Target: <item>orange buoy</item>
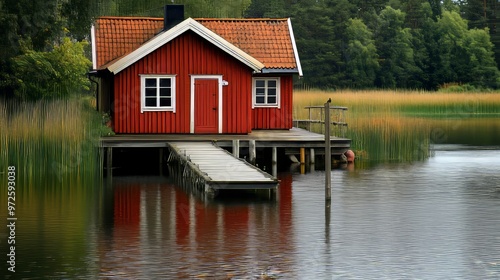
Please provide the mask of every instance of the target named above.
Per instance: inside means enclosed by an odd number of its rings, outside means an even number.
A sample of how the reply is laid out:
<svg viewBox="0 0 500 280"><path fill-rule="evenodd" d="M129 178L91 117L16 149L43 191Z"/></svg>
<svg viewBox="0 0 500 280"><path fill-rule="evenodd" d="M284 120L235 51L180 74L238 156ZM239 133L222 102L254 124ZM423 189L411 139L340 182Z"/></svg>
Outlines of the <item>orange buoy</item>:
<svg viewBox="0 0 500 280"><path fill-rule="evenodd" d="M355 156L354 152L351 150L347 150L344 154L346 158L348 163L350 163L354 162Z"/></svg>

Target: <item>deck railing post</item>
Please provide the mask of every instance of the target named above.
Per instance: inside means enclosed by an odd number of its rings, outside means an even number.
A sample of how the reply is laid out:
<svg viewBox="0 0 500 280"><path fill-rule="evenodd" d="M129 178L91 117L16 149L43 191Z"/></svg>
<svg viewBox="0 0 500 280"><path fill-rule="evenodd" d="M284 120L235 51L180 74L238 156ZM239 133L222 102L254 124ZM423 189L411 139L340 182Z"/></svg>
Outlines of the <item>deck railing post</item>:
<svg viewBox="0 0 500 280"><path fill-rule="evenodd" d="M309 131L311 131L312 115L311 112L311 108L308 108L309 114L308 130Z"/></svg>
<svg viewBox="0 0 500 280"><path fill-rule="evenodd" d="M330 99L324 104L325 114L325 200L331 200L331 153L330 130L330 107L331 99Z"/></svg>

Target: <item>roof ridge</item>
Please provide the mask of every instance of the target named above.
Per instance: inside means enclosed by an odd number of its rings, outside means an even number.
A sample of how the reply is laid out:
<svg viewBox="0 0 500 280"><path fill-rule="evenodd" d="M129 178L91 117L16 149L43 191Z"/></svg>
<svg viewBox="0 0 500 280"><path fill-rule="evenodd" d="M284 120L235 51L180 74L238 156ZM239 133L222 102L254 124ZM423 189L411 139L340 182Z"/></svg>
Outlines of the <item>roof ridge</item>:
<svg viewBox="0 0 500 280"><path fill-rule="evenodd" d="M286 21L289 19L287 18L193 18L194 20L213 21Z"/></svg>
<svg viewBox="0 0 500 280"><path fill-rule="evenodd" d="M142 16L144 17L136 16L101 16L96 18L97 19L108 19L133 20L157 20L161 21L165 20L163 18L155 17L150 17Z"/></svg>

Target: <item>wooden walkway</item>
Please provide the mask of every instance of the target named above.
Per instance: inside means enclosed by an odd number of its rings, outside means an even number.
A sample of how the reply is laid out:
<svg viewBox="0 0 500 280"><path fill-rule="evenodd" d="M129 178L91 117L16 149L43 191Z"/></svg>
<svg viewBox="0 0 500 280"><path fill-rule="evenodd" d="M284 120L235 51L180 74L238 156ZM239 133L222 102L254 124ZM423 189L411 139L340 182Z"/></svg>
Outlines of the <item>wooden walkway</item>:
<svg viewBox="0 0 500 280"><path fill-rule="evenodd" d="M179 173L182 173L182 180L193 180L192 184L203 187L204 185L216 190L221 189L275 189L278 185L278 179L241 159L236 158L225 150L217 146L210 142L180 142L170 141L166 144L170 147L171 153L169 157L169 161L178 161L179 165L183 166Z"/></svg>
<svg viewBox="0 0 500 280"><path fill-rule="evenodd" d="M211 141L216 142L219 147L232 147L234 139L240 141L240 147L248 147L249 140L255 140L257 148L262 147L295 148L303 147L306 148L324 148L324 135L308 131L304 129L294 127L289 130L255 130L248 134L209 134L205 135L201 134L144 134L140 135L130 134L122 134L118 135L101 137L101 147L120 147L124 148L137 147L166 147L166 142L173 141L182 141L186 142L195 141ZM332 154L339 154L350 148L351 139L341 138L331 136Z"/></svg>

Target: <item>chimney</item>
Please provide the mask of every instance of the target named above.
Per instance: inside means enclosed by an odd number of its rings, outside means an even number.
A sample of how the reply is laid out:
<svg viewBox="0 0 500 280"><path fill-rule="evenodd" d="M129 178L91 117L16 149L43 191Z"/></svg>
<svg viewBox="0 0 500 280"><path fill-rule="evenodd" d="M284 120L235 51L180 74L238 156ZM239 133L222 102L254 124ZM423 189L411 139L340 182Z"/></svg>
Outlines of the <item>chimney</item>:
<svg viewBox="0 0 500 280"><path fill-rule="evenodd" d="M164 6L164 28L163 30L165 31L173 27L178 24L184 20L184 5L176 5L170 4L172 5L168 5Z"/></svg>

